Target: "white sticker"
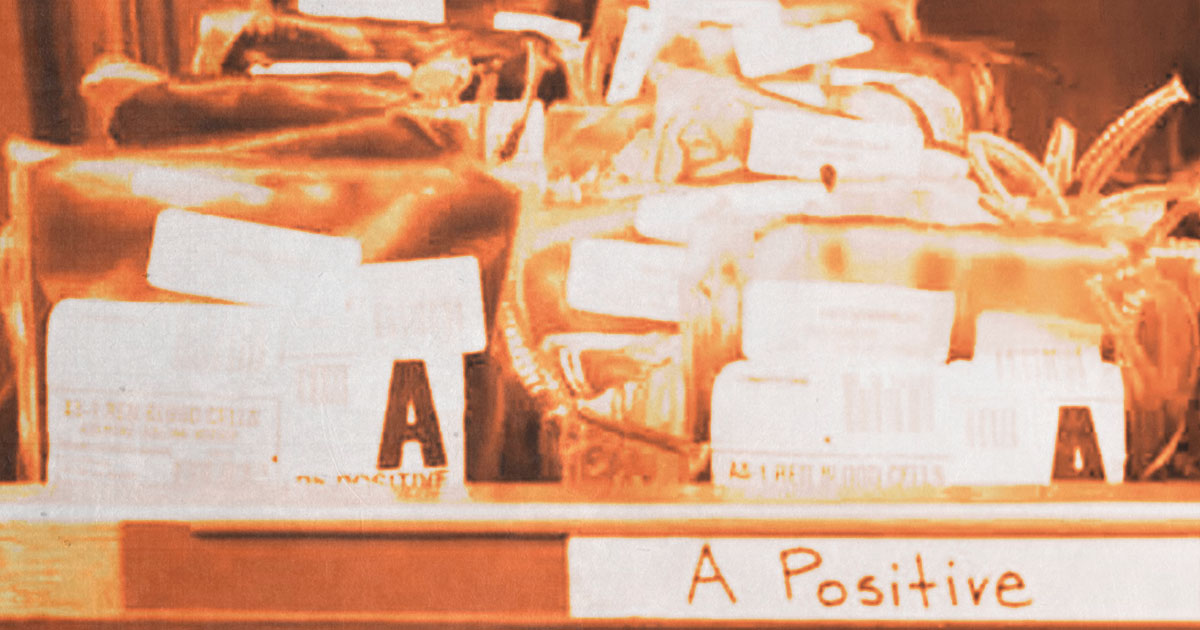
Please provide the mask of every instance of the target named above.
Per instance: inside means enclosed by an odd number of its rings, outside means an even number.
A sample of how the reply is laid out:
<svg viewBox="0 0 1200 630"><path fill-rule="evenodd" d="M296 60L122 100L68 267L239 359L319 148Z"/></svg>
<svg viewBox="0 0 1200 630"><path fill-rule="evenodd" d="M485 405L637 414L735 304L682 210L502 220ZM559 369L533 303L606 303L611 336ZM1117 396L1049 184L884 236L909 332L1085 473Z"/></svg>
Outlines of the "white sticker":
<svg viewBox="0 0 1200 630"><path fill-rule="evenodd" d="M259 308L218 305L135 303L66 300L55 306L48 327L46 380L49 445L48 480L118 480L169 483L208 479L213 483L261 481L270 477L270 459L276 452L280 436L278 375L280 371L280 342L276 317Z"/></svg>
<svg viewBox="0 0 1200 630"><path fill-rule="evenodd" d="M361 354L289 363L284 374L284 397L278 477L286 481L353 488L390 487L402 498L436 498L465 483L464 421L468 396L476 394L465 389L463 356L447 353L422 360L395 361L365 352Z"/></svg>
<svg viewBox="0 0 1200 630"><path fill-rule="evenodd" d="M948 472L953 464L952 457L945 455L928 456L885 454L864 455L860 454L834 455L813 454L785 455L750 451L714 450L712 460L713 484L737 492L744 496L763 497L818 498L842 498L860 493L875 494L886 491L943 487L947 484Z"/></svg>
<svg viewBox="0 0 1200 630"><path fill-rule="evenodd" d="M1076 448L1068 448L1066 474L1084 472L1083 466L1095 466L1109 484L1123 482L1126 456L1124 386L1120 367L1102 362L1098 349L1092 351L1039 349L981 353L977 351L972 361L957 361L946 367L943 406L948 432L944 438L952 442L958 461L947 481L956 485L1015 484L1050 484L1055 468L1060 431L1075 432Z"/></svg>
<svg viewBox="0 0 1200 630"><path fill-rule="evenodd" d="M754 218L798 213L806 208L810 202L828 196L826 188L821 183L792 181L767 181L763 182L704 187L675 187L661 193L646 195L638 201L635 227L643 236L671 242L686 243L694 226L707 212L718 211Z"/></svg>
<svg viewBox="0 0 1200 630"><path fill-rule="evenodd" d="M830 282L753 281L745 287L743 302L742 348L746 358L772 360L814 354L839 356L864 354L894 356L915 356L944 361L949 350L950 334L955 312L955 296L950 291L929 291L889 285Z"/></svg>
<svg viewBox="0 0 1200 630"><path fill-rule="evenodd" d="M287 306L298 304L318 286L338 286L349 281L362 259L361 243L352 238L329 236L175 209L167 209L160 213L155 227L147 273L148 282L153 286L171 291L256 305Z"/></svg>
<svg viewBox="0 0 1200 630"><path fill-rule="evenodd" d="M367 318L368 344L392 360L410 359L447 354L457 355L484 351L487 342L484 318L479 262L473 256L454 257L370 264L360 267L360 304Z"/></svg>
<svg viewBox="0 0 1200 630"><path fill-rule="evenodd" d="M666 245L651 245L615 240L583 239L573 242L567 278L566 299L571 307L579 310L608 315L666 321L680 321L681 276L686 256L686 248Z"/></svg>
<svg viewBox="0 0 1200 630"><path fill-rule="evenodd" d="M761 109L754 111L747 165L751 171L765 174L792 177L814 181L866 180L899 177L915 179L920 172L924 147L924 133L916 126L858 120L798 110Z"/></svg>
<svg viewBox="0 0 1200 630"><path fill-rule="evenodd" d="M984 311L977 316L975 327L975 353L988 353L1037 350L1054 351L1079 351L1099 357L1103 331L1101 324L1045 315L1020 314L997 311Z"/></svg>
<svg viewBox="0 0 1200 630"><path fill-rule="evenodd" d="M873 48L874 42L859 31L857 24L849 20L807 27L795 26L786 26L779 23L758 22L737 26L733 30L733 44L742 75L752 78L782 73L803 66L831 61L867 52Z"/></svg>
<svg viewBox="0 0 1200 630"><path fill-rule="evenodd" d="M1200 614L1200 538L864 538L811 536L792 538L570 538L568 544L570 611L574 618L914 621L928 624L945 621L1193 622Z"/></svg>
<svg viewBox="0 0 1200 630"><path fill-rule="evenodd" d="M228 202L256 206L264 206L274 197L271 189L248 182L237 180L245 178L245 174L234 170L194 166L180 167L140 165L135 168L130 183L130 192L134 195L152 198L167 204L181 206L199 206L219 202Z"/></svg>
<svg viewBox="0 0 1200 630"><path fill-rule="evenodd" d="M486 345L476 259L467 257L366 266L361 285L372 299L348 304L344 311L305 312L289 308L67 300L56 306L50 318L47 347L47 414L51 447L48 474L51 481L126 481L231 488L238 484L263 481L391 488L401 498L435 498L461 487L465 476L464 421L472 391L466 390L463 353L482 351Z"/></svg>
<svg viewBox="0 0 1200 630"><path fill-rule="evenodd" d="M372 76L392 74L402 78L409 78L413 71L412 64L400 61L296 61L292 62L275 62L264 65L257 64L248 69L251 76L305 76L331 74Z"/></svg>
<svg viewBox="0 0 1200 630"><path fill-rule="evenodd" d="M538 32L553 39L571 41L579 41L581 34L581 26L574 22L536 14L505 11L498 11L493 18L493 29L500 31L529 31Z"/></svg>
<svg viewBox="0 0 1200 630"><path fill-rule="evenodd" d="M541 101L536 101L532 104L517 144L516 150L512 157L513 162L540 165L544 163L545 137L545 118L544 107ZM524 112L523 104L516 102L496 102L488 109L486 148L489 156L497 157Z"/></svg>
<svg viewBox="0 0 1200 630"><path fill-rule="evenodd" d="M607 104L614 105L638 97L647 72L658 52L664 29L663 12L651 10L631 5L627 12L627 21L613 66L611 78L606 98Z"/></svg>
<svg viewBox="0 0 1200 630"><path fill-rule="evenodd" d="M650 0L651 10L669 15L672 22L699 23L709 23L730 25L747 24L778 24L783 19L780 3L773 0Z"/></svg>
<svg viewBox="0 0 1200 630"><path fill-rule="evenodd" d="M405 21L415 21L433 23L443 23L445 19L445 0L297 0L297 10L305 14L328 17L359 18L372 18Z"/></svg>

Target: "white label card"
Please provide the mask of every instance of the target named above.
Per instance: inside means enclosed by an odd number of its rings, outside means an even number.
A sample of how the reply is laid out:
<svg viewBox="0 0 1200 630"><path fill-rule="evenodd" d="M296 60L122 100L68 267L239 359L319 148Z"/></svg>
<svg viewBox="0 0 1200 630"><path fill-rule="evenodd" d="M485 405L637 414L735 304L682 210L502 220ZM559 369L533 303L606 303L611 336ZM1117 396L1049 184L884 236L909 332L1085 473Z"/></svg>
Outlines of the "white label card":
<svg viewBox="0 0 1200 630"><path fill-rule="evenodd" d="M920 172L924 145L924 135L920 127L850 119L799 110L760 109L753 114L751 136L747 165L751 171L771 175L785 176L814 181L824 181L830 177L829 166L838 180L867 180L899 177L916 178Z"/></svg>
<svg viewBox="0 0 1200 630"><path fill-rule="evenodd" d="M594 239L583 239L573 242L567 280L566 302L573 308L584 311L609 315L667 321L680 321L681 275L685 265L686 248L666 245L650 245L616 240Z"/></svg>
<svg viewBox="0 0 1200 630"><path fill-rule="evenodd" d="M159 214L155 227L147 273L148 282L153 286L171 291L256 305L283 306L296 305L317 288L345 286L362 261L362 245L354 238L329 236L177 209L167 209Z"/></svg>
<svg viewBox="0 0 1200 630"><path fill-rule="evenodd" d="M47 418L51 445L48 468L50 481L123 481L226 487L258 481L387 486L404 498L433 498L465 482L464 422L467 406L464 355L485 350L486 340L478 262L472 256L364 265L351 278L344 302L322 310L180 303L132 303L67 299L52 310L47 341Z"/></svg>
<svg viewBox="0 0 1200 630"><path fill-rule="evenodd" d="M1200 617L1200 538L859 538L837 537L770 538L631 538L575 537L568 541L570 607L573 618L625 618L754 620L953 621L1194 621Z"/></svg>
<svg viewBox="0 0 1200 630"><path fill-rule="evenodd" d="M432 23L443 23L445 19L445 0L298 0L297 9L302 13L319 16L353 18L372 18L405 21L416 21Z"/></svg>
<svg viewBox="0 0 1200 630"><path fill-rule="evenodd" d="M828 282L755 281L746 287L744 297L743 352L749 358L779 359L810 353L835 355L867 353L881 353L891 355L913 355L944 361L948 352L956 300L952 292L922 290L889 285Z"/></svg>
<svg viewBox="0 0 1200 630"><path fill-rule="evenodd" d="M870 51L875 43L859 31L857 24L849 20L807 27L797 26L784 26L779 23L757 22L736 26L733 30L733 43L741 73L746 77L753 78L780 73L808 65L827 62Z"/></svg>
<svg viewBox="0 0 1200 630"><path fill-rule="evenodd" d="M671 188L663 192L646 195L638 200L635 226L639 233L650 238L679 243L687 243L694 226L708 213L721 210L753 221L776 215L802 212L812 201L829 196L825 187L817 182L781 181L761 182L702 187L698 186L683 186Z"/></svg>

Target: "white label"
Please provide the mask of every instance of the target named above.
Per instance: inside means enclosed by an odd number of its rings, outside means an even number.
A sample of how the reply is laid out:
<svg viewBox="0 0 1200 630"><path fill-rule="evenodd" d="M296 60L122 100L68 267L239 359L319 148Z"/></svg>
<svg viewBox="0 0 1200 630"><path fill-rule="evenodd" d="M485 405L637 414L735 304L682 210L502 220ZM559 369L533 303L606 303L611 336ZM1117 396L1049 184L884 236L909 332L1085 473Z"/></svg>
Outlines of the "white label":
<svg viewBox="0 0 1200 630"><path fill-rule="evenodd" d="M350 486L387 486L402 498L432 498L464 483L463 423L467 406L463 354L482 351L486 345L478 264L473 256L365 265L352 276L345 303L323 310L214 305L64 300L51 313L47 346L47 410L51 448L48 474L51 481L124 480L148 483L184 483L229 489L240 483L264 480Z"/></svg>
<svg viewBox="0 0 1200 630"><path fill-rule="evenodd" d="M297 9L302 13L319 16L354 18L373 18L406 21L416 21L432 23L443 23L445 19L445 11L444 0L298 0Z"/></svg>
<svg viewBox="0 0 1200 630"><path fill-rule="evenodd" d="M662 12L669 15L671 20L694 24L705 22L730 25L747 24L778 24L782 19L782 11L779 3L773 0L650 0L651 11Z"/></svg>
<svg viewBox="0 0 1200 630"><path fill-rule="evenodd" d="M833 167L838 181L899 177L916 178L920 171L924 140L924 133L918 127L850 119L799 110L782 110L762 109L754 112L747 166L752 171L772 175L786 176L815 181L823 181L823 170Z"/></svg>
<svg viewBox="0 0 1200 630"><path fill-rule="evenodd" d="M245 178L246 174L229 169L191 167L143 166L135 167L130 183L130 192L134 195L152 198L167 204L181 206L199 206L219 202L228 202L256 206L266 205L273 198L273 190L245 181L237 181Z"/></svg>
<svg viewBox="0 0 1200 630"><path fill-rule="evenodd" d="M975 353L990 353L1023 350L1067 351L1092 354L1099 358L1103 329L1100 325L1060 317L1011 313L996 311L985 311L977 316L975 328Z"/></svg>
<svg viewBox="0 0 1200 630"><path fill-rule="evenodd" d="M294 305L317 287L343 285L362 262L361 244L353 238L334 237L175 209L166 209L160 214L156 223L147 273L149 283L153 286L177 292L250 304L280 306Z"/></svg>
<svg viewBox="0 0 1200 630"><path fill-rule="evenodd" d="M614 63L606 101L610 105L618 104L636 97L640 92L646 74L658 51L664 28L663 13L631 5L627 12L627 21Z"/></svg>
<svg viewBox="0 0 1200 630"><path fill-rule="evenodd" d="M554 39L570 41L578 41L581 36L581 26L574 22L554 18L542 15L503 11L499 11L493 17L493 29L500 31L529 31L538 32Z"/></svg>
<svg viewBox="0 0 1200 630"><path fill-rule="evenodd" d="M402 78L409 78L413 71L412 65L406 62L389 61L385 62L350 61L298 61L294 62L276 62L265 65L253 65L248 72L253 76L304 76L330 74L343 74L373 76L387 74L393 74Z"/></svg>
<svg viewBox="0 0 1200 630"><path fill-rule="evenodd" d="M711 430L712 449L821 457L830 456L896 454L920 456L942 456L950 451L946 440L938 440L939 371L945 368L936 362L905 358L873 357L869 360L839 360L812 359L794 364L742 361L725 366L713 386Z"/></svg>
<svg viewBox="0 0 1200 630"><path fill-rule="evenodd" d="M248 307L212 305L133 303L67 300L55 306L50 319L47 347L47 419L50 445L48 468L49 481L111 478L155 483L210 479L213 483L259 481L270 477L270 458L278 451L280 399L275 379L280 371L280 341L276 319L264 310Z"/></svg>
<svg viewBox="0 0 1200 630"><path fill-rule="evenodd" d="M952 292L929 291L886 285L828 282L755 281L746 286L744 295L742 344L744 354L749 358L777 359L815 353L832 354L913 355L940 360L947 356L956 300Z"/></svg>
<svg viewBox="0 0 1200 630"><path fill-rule="evenodd" d="M733 44L741 72L744 76L752 78L781 73L807 65L822 63L870 51L873 47L873 40L859 32L858 26L852 20L809 27L784 26L778 23L757 22L735 27L733 31Z"/></svg>
<svg viewBox="0 0 1200 630"><path fill-rule="evenodd" d="M573 242L567 280L566 300L573 309L608 315L677 322L680 318L681 275L687 253L684 248L664 245L648 245L615 240L586 239Z"/></svg>
<svg viewBox="0 0 1200 630"><path fill-rule="evenodd" d="M487 342L479 264L473 256L455 257L362 265L359 272L362 309L366 309L368 337L366 343L392 360L417 358L447 354L457 355L484 351Z"/></svg>
<svg viewBox="0 0 1200 630"><path fill-rule="evenodd" d="M1200 617L1200 538L860 538L838 537L764 538L572 538L567 542L571 616L578 618L912 621L1162 621L1191 622Z"/></svg>
<svg viewBox="0 0 1200 630"><path fill-rule="evenodd" d="M812 201L829 195L823 184L813 182L781 181L763 182L706 187L681 187L669 189L665 192L647 195L639 200L635 220L635 227L642 235L661 240L682 243L687 242L693 227L705 214L718 210L754 218L801 212Z"/></svg>
<svg viewBox="0 0 1200 630"><path fill-rule="evenodd" d="M1011 484L1048 484L1052 479L1059 428L1065 413L1085 413L1095 434L1084 434L1082 439L1094 439L1107 483L1123 482L1126 456L1124 387L1120 367L1102 362L1097 349L1089 353L1040 350L977 354L971 362L958 361L946 367L943 391L947 433L942 438L951 441L958 460L947 481L957 485ZM1077 465L1083 465L1082 452Z"/></svg>
<svg viewBox="0 0 1200 630"><path fill-rule="evenodd" d="M1076 430L1078 456L1063 471L1081 473L1087 457L1111 484L1123 481L1125 461L1125 401L1120 369L1092 356L1086 380L1064 368L1025 375L1026 364L997 369L993 355L945 365L930 359L875 355L865 358L804 355L788 362L755 360L731 363L722 370L713 386L710 427L714 483L753 494L817 495L943 485L1044 485L1053 481L1061 423L1068 432ZM1075 355L1073 365L1084 366L1087 360ZM1092 429L1077 431L1084 417Z"/></svg>
<svg viewBox="0 0 1200 630"><path fill-rule="evenodd" d="M749 451L721 450L713 452L712 469L713 484L751 496L839 498L858 493L877 493L888 490L945 486L953 461L949 455L921 456L917 455L873 454L825 455L821 454L799 455L781 455Z"/></svg>

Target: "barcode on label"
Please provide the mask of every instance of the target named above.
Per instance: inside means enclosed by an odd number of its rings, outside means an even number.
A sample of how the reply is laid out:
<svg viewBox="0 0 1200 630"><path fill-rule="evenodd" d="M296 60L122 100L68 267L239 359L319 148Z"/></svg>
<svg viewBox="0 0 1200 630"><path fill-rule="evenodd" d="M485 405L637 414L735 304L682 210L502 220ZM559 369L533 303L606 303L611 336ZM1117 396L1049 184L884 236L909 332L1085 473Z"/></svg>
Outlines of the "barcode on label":
<svg viewBox="0 0 1200 630"><path fill-rule="evenodd" d="M932 373L905 374L863 371L842 374L846 431L853 433L924 433L934 431L934 413L933 394L935 390Z"/></svg>

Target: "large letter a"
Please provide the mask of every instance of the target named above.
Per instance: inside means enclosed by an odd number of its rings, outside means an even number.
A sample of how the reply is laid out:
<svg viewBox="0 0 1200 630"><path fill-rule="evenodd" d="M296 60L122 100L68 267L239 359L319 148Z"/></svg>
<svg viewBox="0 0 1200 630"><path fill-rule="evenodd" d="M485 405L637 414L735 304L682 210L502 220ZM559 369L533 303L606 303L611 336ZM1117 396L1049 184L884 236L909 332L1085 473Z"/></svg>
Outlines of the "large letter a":
<svg viewBox="0 0 1200 630"><path fill-rule="evenodd" d="M436 412L432 399L431 388L424 363L418 360L394 362L388 402L378 460L378 469L397 469L402 465L403 445L410 440L420 441L424 467L446 466L446 456ZM410 424L409 411L410 407L415 417Z"/></svg>

